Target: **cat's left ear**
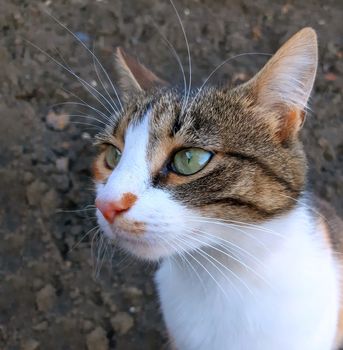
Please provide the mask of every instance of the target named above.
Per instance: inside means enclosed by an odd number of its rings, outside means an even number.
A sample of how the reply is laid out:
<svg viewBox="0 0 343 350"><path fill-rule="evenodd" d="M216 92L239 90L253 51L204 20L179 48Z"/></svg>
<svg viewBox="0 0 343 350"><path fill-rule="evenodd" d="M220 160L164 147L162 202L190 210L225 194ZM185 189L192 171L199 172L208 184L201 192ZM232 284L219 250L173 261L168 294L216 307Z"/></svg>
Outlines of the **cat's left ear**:
<svg viewBox="0 0 343 350"><path fill-rule="evenodd" d="M257 99L257 103L268 110L275 112L278 116L279 130L279 135L282 140L296 134L303 122L308 101L313 85L316 73L318 57L317 38L315 31L311 28L304 28L298 32L283 45L267 63L259 73L246 84L252 88L252 91Z"/></svg>
<svg viewBox="0 0 343 350"><path fill-rule="evenodd" d="M116 65L120 79L120 85L125 96L126 95L130 95L140 91L147 90L151 89L158 86L165 86L169 84L158 77L151 71L139 62L134 58L128 54L119 46L116 50Z"/></svg>

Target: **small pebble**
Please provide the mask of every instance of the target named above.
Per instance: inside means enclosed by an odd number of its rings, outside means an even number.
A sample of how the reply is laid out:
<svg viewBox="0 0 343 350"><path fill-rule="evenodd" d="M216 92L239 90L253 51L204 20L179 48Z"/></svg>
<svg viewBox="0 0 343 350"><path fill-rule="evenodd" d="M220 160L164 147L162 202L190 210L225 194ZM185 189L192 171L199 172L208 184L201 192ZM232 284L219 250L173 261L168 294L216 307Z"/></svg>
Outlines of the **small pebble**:
<svg viewBox="0 0 343 350"><path fill-rule="evenodd" d="M36 303L39 311L41 311L45 312L51 309L54 305L56 301L56 291L54 287L50 284L48 284L38 292L37 291L36 299Z"/></svg>
<svg viewBox="0 0 343 350"><path fill-rule="evenodd" d="M110 293L102 292L101 295L102 299L107 306L109 306L111 312L114 313L117 311L117 307L115 303L113 301L113 297Z"/></svg>
<svg viewBox="0 0 343 350"><path fill-rule="evenodd" d="M108 350L109 347L107 338L106 333L103 328L99 326L90 333L87 335L86 340L87 349L90 350Z"/></svg>
<svg viewBox="0 0 343 350"><path fill-rule="evenodd" d="M25 172L23 176L23 179L26 184L27 184L31 183L34 179L34 175L30 172Z"/></svg>
<svg viewBox="0 0 343 350"><path fill-rule="evenodd" d="M38 349L40 344L37 340L33 339L28 339L22 343L21 350L36 350Z"/></svg>
<svg viewBox="0 0 343 350"><path fill-rule="evenodd" d="M27 185L26 192L26 197L29 204L29 205L34 206L38 205L44 192L46 192L48 186L44 183L39 181L40 180L35 180L35 181L28 186Z"/></svg>
<svg viewBox="0 0 343 350"><path fill-rule="evenodd" d="M124 312L120 312L110 320L112 326L115 331L122 335L126 334L133 326L134 325L134 321L132 317L128 313Z"/></svg>
<svg viewBox="0 0 343 350"><path fill-rule="evenodd" d="M56 167L58 171L63 172L68 172L69 168L69 158L67 157L61 157L56 159Z"/></svg>
<svg viewBox="0 0 343 350"><path fill-rule="evenodd" d="M70 293L70 295L71 299L75 299L79 297L80 296L80 292L79 288L77 288L73 289Z"/></svg>
<svg viewBox="0 0 343 350"><path fill-rule="evenodd" d="M33 330L38 331L44 331L48 329L48 322L46 321L44 321L40 323L34 326L33 325Z"/></svg>
<svg viewBox="0 0 343 350"><path fill-rule="evenodd" d="M61 131L67 128L69 124L70 120L69 119L69 115L63 112L59 114L56 113L52 110L51 109L46 117L46 122L48 126L54 130L59 131Z"/></svg>
<svg viewBox="0 0 343 350"><path fill-rule="evenodd" d="M51 178L54 183L54 187L58 190L64 193L65 192L70 188L70 180L67 174L53 174Z"/></svg>
<svg viewBox="0 0 343 350"><path fill-rule="evenodd" d="M142 296L143 294L143 292L139 289L137 287L131 286L129 287L127 287L124 291L125 295L131 299L134 299Z"/></svg>
<svg viewBox="0 0 343 350"><path fill-rule="evenodd" d="M55 211L59 204L60 200L60 198L56 192L52 187L42 198L40 203L42 210L45 215L45 216L49 216Z"/></svg>
<svg viewBox="0 0 343 350"><path fill-rule="evenodd" d="M85 332L89 332L94 326L92 322L89 320L84 320L82 323L82 328Z"/></svg>

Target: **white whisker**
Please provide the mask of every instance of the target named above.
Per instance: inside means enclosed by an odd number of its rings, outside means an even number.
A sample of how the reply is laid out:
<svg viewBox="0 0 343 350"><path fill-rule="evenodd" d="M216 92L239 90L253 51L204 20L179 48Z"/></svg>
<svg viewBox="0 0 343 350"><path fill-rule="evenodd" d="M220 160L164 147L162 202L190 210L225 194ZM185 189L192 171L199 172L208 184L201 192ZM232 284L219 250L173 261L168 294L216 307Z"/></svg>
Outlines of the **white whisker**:
<svg viewBox="0 0 343 350"><path fill-rule="evenodd" d="M169 40L165 37L158 27L154 21L153 23L154 25L157 30L164 41L165 41L172 53L177 62L181 72L183 80L184 90L185 92L187 89L187 83L185 74L181 59L176 50Z"/></svg>
<svg viewBox="0 0 343 350"><path fill-rule="evenodd" d="M69 122L72 124L81 125L89 126L91 127L90 130L94 129L95 130L98 132L104 131L103 130L102 128L90 123L80 122L74 121Z"/></svg>
<svg viewBox="0 0 343 350"><path fill-rule="evenodd" d="M287 195L280 193L281 196L285 197L294 201L297 203L301 204L303 206L307 209L311 211L317 215L325 221L333 231L335 231L334 227L333 229L328 219L321 213L313 207L307 205L305 201L302 201Z"/></svg>
<svg viewBox="0 0 343 350"><path fill-rule="evenodd" d="M94 98L105 108L107 112L111 114L112 113L104 103L96 94L97 94L101 97L108 103L107 99L96 89L89 83L82 78L71 69L61 63L52 56L35 44L29 41L30 40L24 40L28 43L50 59L51 60L57 65L65 70L70 74L76 78L87 92L89 92L93 98Z"/></svg>
<svg viewBox="0 0 343 350"><path fill-rule="evenodd" d="M192 107L196 100L196 99L202 91L205 86L207 83L216 72L224 65L230 61L243 56L250 55L257 55L272 56L272 54L264 53L258 53L252 52L250 53L244 53L236 55L225 60L221 63L215 67L215 68L209 75L202 84L193 98L189 107L188 110L191 110Z"/></svg>
<svg viewBox="0 0 343 350"><path fill-rule="evenodd" d="M194 231L207 235L209 239L210 238L214 239L215 241L219 240L218 245L222 241L225 246L229 245L231 249L236 249L236 251L238 250L242 253L248 256L253 260L261 265L265 267L262 261L254 256L254 255L246 250L240 246L228 240L213 234L206 231L201 230L197 229L192 229L191 232L196 232Z"/></svg>
<svg viewBox="0 0 343 350"><path fill-rule="evenodd" d="M192 220L202 222L206 222L212 224L220 224L225 225L225 223L231 226L243 227L244 228L252 229L263 232L272 234L278 237L283 238L284 238L284 236L277 232L268 228L252 224L242 222L234 220L216 219L217 218L206 217L198 216L200 217L195 216L191 217L191 216L186 217L190 220Z"/></svg>
<svg viewBox="0 0 343 350"><path fill-rule="evenodd" d="M178 239L196 252L200 255L220 272L220 273L230 284L240 296L243 300L243 297L239 290L238 291L237 287L231 279L212 261L214 260L221 265L230 272L233 273L231 270L221 263L219 262L213 257L205 252L200 248L195 248L191 245L185 240L178 237ZM227 298L229 296L220 284L208 270L205 266L198 261L196 260L199 263L215 282ZM191 255L193 258L195 257ZM211 260L208 258L211 258L212 260Z"/></svg>
<svg viewBox="0 0 343 350"><path fill-rule="evenodd" d="M184 38L186 45L188 58L189 72L188 87L187 92L187 94L185 90L185 94L186 98L184 100L181 111L181 115L184 111L187 105L191 89L192 81L192 64L190 50L188 39L186 34L185 29L178 11L173 1L174 0L169 0L174 10L179 22Z"/></svg>
<svg viewBox="0 0 343 350"><path fill-rule="evenodd" d="M93 106L90 105L76 94L62 87L63 90L67 93L73 96L82 102L80 102L70 101L57 104L56 104L52 106L65 105L77 105L85 107L90 109L97 113L106 120L110 123L114 123L113 118L111 118L112 114L109 116L107 115L103 112Z"/></svg>
<svg viewBox="0 0 343 350"><path fill-rule="evenodd" d="M102 83L101 79L99 77L97 69L94 62L94 56L93 58L93 62L95 70L96 73L102 85L102 86L112 102L113 102L113 105L97 90L93 87L97 92L108 104L113 110L113 111L116 116L119 112L117 106L112 98L108 93L106 88L105 87ZM69 69L69 70L73 71L73 70L66 61L63 56L57 48L54 49L56 50L58 55L63 63L63 65Z"/></svg>
<svg viewBox="0 0 343 350"><path fill-rule="evenodd" d="M95 60L102 70L109 82L117 98L122 111L123 111L123 107L120 99L116 89L107 72L103 66L100 61L90 49L86 46L82 40L65 25L61 22L55 17L51 14L47 12L45 13L50 17L63 28L71 34L87 51ZM116 103L114 106L110 104L112 108L116 108L115 111L119 110L118 109Z"/></svg>
<svg viewBox="0 0 343 350"><path fill-rule="evenodd" d="M94 274L95 279L97 279L99 275L99 266L101 262L102 252L103 247L105 243L105 236L103 235L101 235L100 240L100 244L99 242L98 248L96 260L96 262Z"/></svg>
<svg viewBox="0 0 343 350"><path fill-rule="evenodd" d="M239 232L243 234L251 239L255 241L260 245L266 249L268 249L268 248L265 243L265 242L243 230L242 229L242 228L251 229L253 228L247 227L246 227L243 225L232 224L220 222L213 221L199 220L193 220L196 222L201 223L212 224L221 226L232 229L233 230L236 232ZM261 230L259 231L265 232L267 232L263 230Z"/></svg>
<svg viewBox="0 0 343 350"><path fill-rule="evenodd" d="M105 236L104 238L104 247L102 251L101 252L100 263L98 267L97 275L97 279L100 275L101 269L105 260L109 245L108 239Z"/></svg>
<svg viewBox="0 0 343 350"><path fill-rule="evenodd" d="M245 268L250 271L264 282L270 287L272 287L268 281L260 274L254 269L250 266L245 263L241 260L236 258L230 254L220 249L215 246L201 240L197 239L194 237L190 235L187 236L194 240L195 240L204 245L221 253L231 259L235 261L241 265ZM189 231L193 234L196 234L200 236L202 236L201 234L197 234L197 233L193 231ZM237 274L235 274L236 278L241 279ZM230 271L234 274L234 273L231 269Z"/></svg>
<svg viewBox="0 0 343 350"><path fill-rule="evenodd" d="M94 275L96 263L95 256L95 244L97 244L97 240L99 241L101 239L102 235L100 232L100 230L98 230L93 237L91 241L91 254L93 265L93 277Z"/></svg>
<svg viewBox="0 0 343 350"><path fill-rule="evenodd" d="M176 247L175 251L176 249L177 254L193 271L196 275L199 280L199 281L202 286L203 290L205 293L205 295L207 290L206 288L203 281L200 276L198 272L194 267L188 260L185 256L184 254L189 254L182 246L173 240L173 242L167 242L172 246L173 243Z"/></svg>
<svg viewBox="0 0 343 350"><path fill-rule="evenodd" d="M228 298L228 295L221 285L217 280L209 271L204 265L189 252L186 253L198 264L198 265L204 269L204 270L216 284L226 297Z"/></svg>
<svg viewBox="0 0 343 350"><path fill-rule="evenodd" d="M97 235L100 229L99 230L99 225L97 225L91 229L84 234L69 250L68 253L70 253L75 249L77 248L79 244L81 244L82 241L95 230L97 229L98 231L94 234Z"/></svg>
<svg viewBox="0 0 343 350"><path fill-rule="evenodd" d="M94 51L92 51L93 65L95 71L98 79L100 82L107 95L111 101L113 105L114 107L115 105L115 110L116 114L119 114L119 111L117 106L111 95L109 93L103 81L96 65L96 62L94 58L95 56Z"/></svg>
<svg viewBox="0 0 343 350"><path fill-rule="evenodd" d="M56 213L75 213L82 212L90 210L94 211L96 207L93 205L90 205L86 206L87 207L81 209L71 210L58 209L57 208Z"/></svg>
<svg viewBox="0 0 343 350"><path fill-rule="evenodd" d="M72 117L76 117L88 119L93 120L98 123L103 125L105 129L108 126L109 125L104 122L100 120L93 116L85 114L70 114L67 116ZM95 124L91 124L91 125L96 126Z"/></svg>

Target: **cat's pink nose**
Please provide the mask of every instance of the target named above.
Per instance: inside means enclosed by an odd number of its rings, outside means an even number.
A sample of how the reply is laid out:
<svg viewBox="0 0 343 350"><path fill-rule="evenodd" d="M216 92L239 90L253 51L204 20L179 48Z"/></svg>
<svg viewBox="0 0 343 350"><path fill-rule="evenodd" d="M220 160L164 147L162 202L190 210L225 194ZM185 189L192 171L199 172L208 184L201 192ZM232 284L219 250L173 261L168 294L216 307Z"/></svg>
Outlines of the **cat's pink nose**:
<svg viewBox="0 0 343 350"><path fill-rule="evenodd" d="M124 193L119 201L105 201L107 200L96 199L95 203L97 208L98 208L106 220L111 224L113 223L117 215L121 213L130 209L133 205L136 202L137 198L134 194L130 193Z"/></svg>

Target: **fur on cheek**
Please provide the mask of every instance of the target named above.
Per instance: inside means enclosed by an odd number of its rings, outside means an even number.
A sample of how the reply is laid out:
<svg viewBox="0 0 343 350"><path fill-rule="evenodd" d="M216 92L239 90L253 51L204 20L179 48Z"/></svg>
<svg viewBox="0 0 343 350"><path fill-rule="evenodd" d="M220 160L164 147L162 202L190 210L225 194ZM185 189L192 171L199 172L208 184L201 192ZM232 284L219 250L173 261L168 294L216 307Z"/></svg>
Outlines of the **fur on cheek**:
<svg viewBox="0 0 343 350"><path fill-rule="evenodd" d="M111 170L107 169L104 164L104 156L105 155L101 154L93 161L92 168L92 175L93 179L97 182L103 183L107 179L111 172Z"/></svg>

